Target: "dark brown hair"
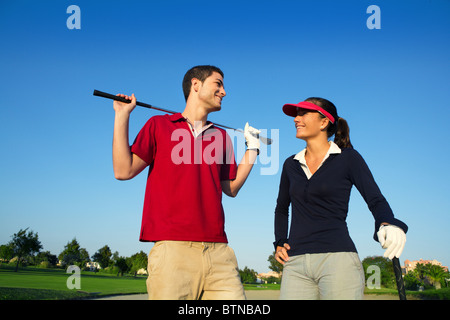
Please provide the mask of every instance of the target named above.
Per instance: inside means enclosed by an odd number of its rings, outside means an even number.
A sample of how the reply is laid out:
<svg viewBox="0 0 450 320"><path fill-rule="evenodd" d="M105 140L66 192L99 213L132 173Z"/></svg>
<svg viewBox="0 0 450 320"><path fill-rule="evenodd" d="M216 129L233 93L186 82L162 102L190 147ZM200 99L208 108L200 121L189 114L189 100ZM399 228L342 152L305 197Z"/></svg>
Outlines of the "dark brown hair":
<svg viewBox="0 0 450 320"><path fill-rule="evenodd" d="M201 66L196 66L187 71L185 75L182 83L183 91L185 98L186 102L188 98L190 93L191 87L191 81L194 77L202 82L203 82L214 72L220 73L219 74L223 77L225 76L224 75L222 71L217 67L209 65L199 65Z"/></svg>
<svg viewBox="0 0 450 320"><path fill-rule="evenodd" d="M337 115L337 110L334 104L328 100L322 98L312 97L305 100L315 104L324 109L332 115L336 120L334 124L330 121L327 129L327 133L328 139L334 135L334 141L341 149L346 148L353 148L351 143L349 134L350 130L347 121ZM322 117L326 117L325 116L319 113Z"/></svg>

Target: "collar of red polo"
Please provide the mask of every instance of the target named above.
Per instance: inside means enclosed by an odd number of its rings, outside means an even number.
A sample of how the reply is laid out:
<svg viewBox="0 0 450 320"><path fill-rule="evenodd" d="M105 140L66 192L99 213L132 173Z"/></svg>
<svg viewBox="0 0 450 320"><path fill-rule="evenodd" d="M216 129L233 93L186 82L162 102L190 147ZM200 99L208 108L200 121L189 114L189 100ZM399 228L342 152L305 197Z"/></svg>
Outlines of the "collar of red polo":
<svg viewBox="0 0 450 320"><path fill-rule="evenodd" d="M181 113L173 113L175 114L169 115L169 119L173 122L175 122L182 119L186 120L185 119L182 115Z"/></svg>
<svg viewBox="0 0 450 320"><path fill-rule="evenodd" d="M184 121L188 121L188 119L183 116L182 113L174 113L176 114L169 115L169 117L170 121L175 122L180 120ZM214 126L214 123L207 121L205 125L206 126L211 127L209 126Z"/></svg>

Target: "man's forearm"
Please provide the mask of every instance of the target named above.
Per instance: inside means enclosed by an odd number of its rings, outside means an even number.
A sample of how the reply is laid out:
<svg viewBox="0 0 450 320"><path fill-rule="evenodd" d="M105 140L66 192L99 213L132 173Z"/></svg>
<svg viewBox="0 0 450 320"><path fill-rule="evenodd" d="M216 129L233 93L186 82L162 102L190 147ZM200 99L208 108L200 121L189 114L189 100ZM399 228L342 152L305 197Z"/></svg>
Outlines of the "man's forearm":
<svg viewBox="0 0 450 320"><path fill-rule="evenodd" d="M130 150L129 141L129 114L116 113L114 125L113 144L113 166L114 172L116 179L123 180L128 179L130 174L130 170L132 163L132 154Z"/></svg>

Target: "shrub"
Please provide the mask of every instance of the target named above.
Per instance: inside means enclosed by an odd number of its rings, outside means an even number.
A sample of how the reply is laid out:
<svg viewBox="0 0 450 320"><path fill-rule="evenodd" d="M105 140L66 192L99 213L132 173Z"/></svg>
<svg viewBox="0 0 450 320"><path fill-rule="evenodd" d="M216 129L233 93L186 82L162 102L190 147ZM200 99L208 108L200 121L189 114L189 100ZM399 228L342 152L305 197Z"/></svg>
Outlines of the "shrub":
<svg viewBox="0 0 450 320"><path fill-rule="evenodd" d="M405 289L408 290L418 290L420 286L424 286L424 283L418 279L418 277L412 272L408 272L404 277Z"/></svg>

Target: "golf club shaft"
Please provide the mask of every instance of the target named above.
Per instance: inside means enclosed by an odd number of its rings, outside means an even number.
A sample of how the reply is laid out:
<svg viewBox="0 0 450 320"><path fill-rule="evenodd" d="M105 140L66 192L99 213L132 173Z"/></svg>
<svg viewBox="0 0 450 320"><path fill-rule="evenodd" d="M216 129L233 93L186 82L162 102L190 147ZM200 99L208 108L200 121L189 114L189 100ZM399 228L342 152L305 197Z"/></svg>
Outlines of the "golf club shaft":
<svg viewBox="0 0 450 320"><path fill-rule="evenodd" d="M406 296L403 278L402 276L402 272L399 260L398 258L394 257L392 261L395 275L396 282L400 300L406 300Z"/></svg>
<svg viewBox="0 0 450 320"><path fill-rule="evenodd" d="M110 99L126 103L130 103L132 101L131 100L115 95L104 92L98 90L94 90L93 95ZM137 101L136 100L136 105L143 107L160 111L172 114L174 114L178 112L174 111L157 107L154 106L149 104ZM243 130L237 129L227 126L216 123L214 123L214 125L227 129L228 129L240 132L245 132ZM259 136L260 139L264 144L269 145L272 143L272 139L261 136Z"/></svg>

